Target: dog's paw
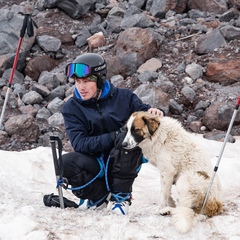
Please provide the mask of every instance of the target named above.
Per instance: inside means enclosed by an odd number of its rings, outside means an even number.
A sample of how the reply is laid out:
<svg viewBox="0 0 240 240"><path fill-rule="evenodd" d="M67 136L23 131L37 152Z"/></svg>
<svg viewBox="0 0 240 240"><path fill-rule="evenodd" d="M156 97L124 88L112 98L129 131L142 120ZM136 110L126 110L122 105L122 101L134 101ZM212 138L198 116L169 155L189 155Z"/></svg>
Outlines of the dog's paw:
<svg viewBox="0 0 240 240"><path fill-rule="evenodd" d="M166 208L163 208L159 210L159 214L163 216L170 215L171 213L171 209L173 208L169 207L164 207Z"/></svg>
<svg viewBox="0 0 240 240"><path fill-rule="evenodd" d="M200 214L198 215L197 216L198 220L200 221L204 221L209 218L205 215Z"/></svg>

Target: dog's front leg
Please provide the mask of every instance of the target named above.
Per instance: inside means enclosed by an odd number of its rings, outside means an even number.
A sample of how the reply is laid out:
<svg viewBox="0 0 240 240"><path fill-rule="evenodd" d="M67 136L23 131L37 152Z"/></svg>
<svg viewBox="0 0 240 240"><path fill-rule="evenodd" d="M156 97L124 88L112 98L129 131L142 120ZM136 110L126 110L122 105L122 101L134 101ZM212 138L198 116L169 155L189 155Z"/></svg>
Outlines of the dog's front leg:
<svg viewBox="0 0 240 240"><path fill-rule="evenodd" d="M160 199L159 210L168 206L171 207L175 207L175 203L171 196L171 189L173 182L174 179L173 179L172 175L168 174L161 173L160 175L161 177L161 186Z"/></svg>

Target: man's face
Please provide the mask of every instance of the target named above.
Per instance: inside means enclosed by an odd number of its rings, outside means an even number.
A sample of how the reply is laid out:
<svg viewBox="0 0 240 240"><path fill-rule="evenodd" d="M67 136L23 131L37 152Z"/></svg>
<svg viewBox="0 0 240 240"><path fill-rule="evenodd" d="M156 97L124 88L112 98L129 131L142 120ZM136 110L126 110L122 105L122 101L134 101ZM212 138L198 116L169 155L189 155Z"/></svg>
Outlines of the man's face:
<svg viewBox="0 0 240 240"><path fill-rule="evenodd" d="M93 81L87 77L85 78L75 78L75 84L80 95L83 100L88 100L92 98L96 95L97 91L97 86L96 81Z"/></svg>

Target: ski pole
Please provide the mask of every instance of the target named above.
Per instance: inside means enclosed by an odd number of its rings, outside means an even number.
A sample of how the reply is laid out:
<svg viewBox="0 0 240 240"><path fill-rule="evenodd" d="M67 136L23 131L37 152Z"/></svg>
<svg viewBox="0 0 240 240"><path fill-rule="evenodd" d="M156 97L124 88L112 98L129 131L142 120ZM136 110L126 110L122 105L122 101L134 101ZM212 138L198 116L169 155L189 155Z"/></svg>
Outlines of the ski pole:
<svg viewBox="0 0 240 240"><path fill-rule="evenodd" d="M62 188L61 184L63 168L62 163L62 143L59 137L57 136L52 135L51 137L50 135L50 141L52 149L53 160L55 172L57 184L58 191L59 197L60 206L63 210L64 208L64 204ZM58 128L54 127L50 127L49 129L51 132L55 132L57 131L61 133L63 133ZM56 145L56 141L58 144L58 156L57 158Z"/></svg>
<svg viewBox="0 0 240 240"><path fill-rule="evenodd" d="M2 129L2 125L4 113L6 108L6 106L8 99L14 75L15 70L16 68L22 42L24 36L27 29L27 33L29 37L32 37L34 35L33 26L37 27L36 23L31 19L30 14L25 14L22 27L20 31L20 37L17 48L16 54L14 60L13 66L11 72L9 80L8 87L5 98L4 103L1 114L0 119L0 129Z"/></svg>
<svg viewBox="0 0 240 240"><path fill-rule="evenodd" d="M228 129L225 137L224 142L221 149L217 162L214 168L214 170L209 186L206 194L204 199L201 211L201 214L203 214L206 203L212 186L216 173L218 169L223 152L225 148L226 143L227 143L229 135L233 125L234 121L236 117L237 112L239 108L240 102L240 96L239 96L233 113Z"/></svg>

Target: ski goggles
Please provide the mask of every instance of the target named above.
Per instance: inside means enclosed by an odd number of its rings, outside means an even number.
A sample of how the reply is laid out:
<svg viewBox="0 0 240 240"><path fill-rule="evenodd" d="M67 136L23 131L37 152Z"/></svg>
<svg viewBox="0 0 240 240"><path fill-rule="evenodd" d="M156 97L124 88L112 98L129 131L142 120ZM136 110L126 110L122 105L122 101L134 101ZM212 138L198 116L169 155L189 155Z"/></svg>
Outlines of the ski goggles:
<svg viewBox="0 0 240 240"><path fill-rule="evenodd" d="M73 75L75 75L79 78L85 78L90 76L93 75L98 72L106 68L106 64L105 63L100 66L95 67L91 67L85 64L81 63L71 63L67 65L66 69L66 73L67 77L73 77Z"/></svg>

